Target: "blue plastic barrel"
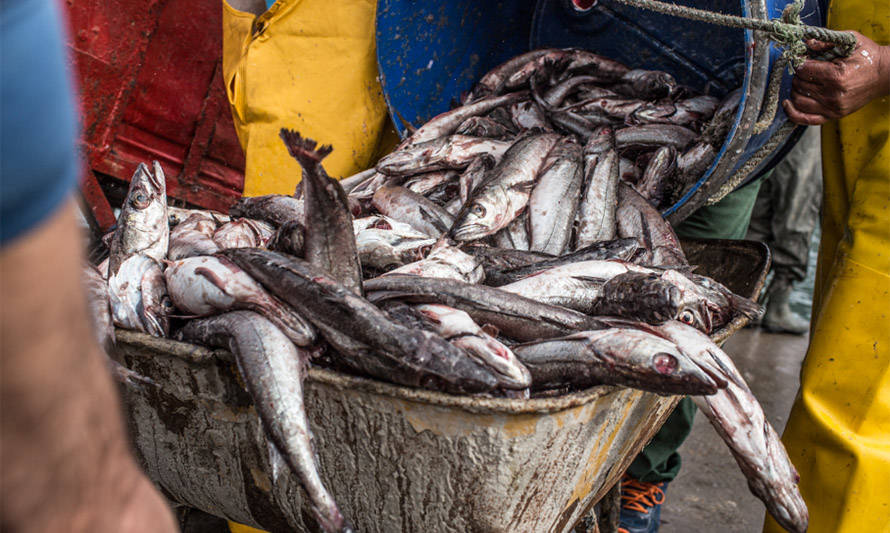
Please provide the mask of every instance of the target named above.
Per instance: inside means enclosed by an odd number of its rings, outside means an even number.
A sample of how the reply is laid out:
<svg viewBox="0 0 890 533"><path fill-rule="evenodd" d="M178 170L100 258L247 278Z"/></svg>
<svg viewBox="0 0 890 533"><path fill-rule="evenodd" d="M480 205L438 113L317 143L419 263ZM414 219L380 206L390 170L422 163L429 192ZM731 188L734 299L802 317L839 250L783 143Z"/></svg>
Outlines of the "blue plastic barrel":
<svg viewBox="0 0 890 533"><path fill-rule="evenodd" d="M719 97L741 85L744 95L733 127L712 166L687 194L664 212L673 221L682 220L714 194L788 119L780 108L769 130L753 136L753 125L760 113L769 77L781 52L762 36L746 31L682 19L603 0L587 10L578 8L571 0L453 0L446 2L417 2L410 0L379 0L377 15L377 52L383 90L394 122L403 136L406 122L417 126L454 106L459 99L485 72L507 59L531 49L545 47L576 47L590 50L637 68L664 70L674 75L680 83ZM779 17L789 0L683 0L675 3L726 13L766 18ZM805 24L824 25L825 13L819 0L807 0L800 16ZM776 161L785 148L780 144L750 177L764 173ZM786 71L782 90L783 98L789 93L791 78Z"/></svg>

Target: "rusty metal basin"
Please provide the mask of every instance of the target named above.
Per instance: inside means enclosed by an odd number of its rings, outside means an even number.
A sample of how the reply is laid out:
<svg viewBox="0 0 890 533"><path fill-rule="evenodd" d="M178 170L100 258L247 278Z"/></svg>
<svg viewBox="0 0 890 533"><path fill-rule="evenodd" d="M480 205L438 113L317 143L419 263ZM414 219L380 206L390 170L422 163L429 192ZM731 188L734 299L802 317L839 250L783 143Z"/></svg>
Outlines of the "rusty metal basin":
<svg viewBox="0 0 890 533"><path fill-rule="evenodd" d="M322 478L357 531L528 532L567 532L617 481L629 463L665 420L680 397L664 397L629 389L603 386L556 397L524 400L459 396L402 387L313 367L305 385L305 400ZM219 516L272 531L312 531L311 519L302 505L306 498L296 478L287 471L273 484L266 441L252 402L242 386L230 354L123 330L118 332L118 353L128 367L153 380L155 384L125 385L123 395L134 446L147 473L171 500ZM702 271L746 295L758 293L769 263L768 251L758 243L696 242L686 248ZM723 339L743 325L738 319L715 335ZM746 279L727 279L723 271Z"/></svg>

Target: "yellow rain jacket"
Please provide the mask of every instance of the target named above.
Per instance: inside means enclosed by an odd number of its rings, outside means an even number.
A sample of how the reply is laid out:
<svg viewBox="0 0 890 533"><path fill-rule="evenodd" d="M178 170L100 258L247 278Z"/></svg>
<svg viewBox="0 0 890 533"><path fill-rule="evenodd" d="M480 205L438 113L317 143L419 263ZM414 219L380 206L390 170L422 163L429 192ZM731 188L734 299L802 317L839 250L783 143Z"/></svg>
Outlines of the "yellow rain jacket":
<svg viewBox="0 0 890 533"><path fill-rule="evenodd" d="M801 387L782 438L801 476L800 487L810 513L809 533L890 533L890 139L890 97L882 97L846 118L826 124L822 127L824 190L822 233L815 289L810 344L801 375ZM855 30L883 45L890 45L890 2L866 0L834 0L829 9L829 27L840 30ZM778 532L783 530L768 517L765 531Z"/></svg>
<svg viewBox="0 0 890 533"><path fill-rule="evenodd" d="M322 144L331 144L335 150L323 162L331 177L345 177L368 168L395 145L397 137L389 121L378 77L375 40L376 0L279 0L260 16L237 10L223 0L223 74L238 136L246 156L244 196L252 196L275 193L291 194L302 175L299 166L288 154L279 136L280 128L292 128Z"/></svg>

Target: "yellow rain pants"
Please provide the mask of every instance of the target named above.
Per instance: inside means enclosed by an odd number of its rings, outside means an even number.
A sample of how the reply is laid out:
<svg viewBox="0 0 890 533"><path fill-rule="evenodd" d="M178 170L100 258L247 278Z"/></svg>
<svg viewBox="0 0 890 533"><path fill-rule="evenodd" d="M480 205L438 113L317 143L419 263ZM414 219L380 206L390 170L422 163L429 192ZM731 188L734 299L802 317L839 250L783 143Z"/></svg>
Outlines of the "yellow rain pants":
<svg viewBox="0 0 890 533"><path fill-rule="evenodd" d="M782 439L801 477L800 487L810 513L809 533L890 533L890 139L890 96L875 100L855 114L822 126L824 193L822 236L817 270L810 344L801 374L801 387ZM883 45L890 45L890 2L867 0L833 0L829 10L829 27L840 30L855 30ZM782 529L768 517L765 531L778 533Z"/></svg>
<svg viewBox="0 0 890 533"><path fill-rule="evenodd" d="M238 136L246 156L244 196L276 193L291 194L301 177L300 167L288 154L278 134L282 127L291 128L321 143L333 145L334 150L323 163L331 177L345 177L370 167L398 141L389 120L378 77L375 40L376 0L279 0L261 15L238 11L223 0L223 74Z"/></svg>

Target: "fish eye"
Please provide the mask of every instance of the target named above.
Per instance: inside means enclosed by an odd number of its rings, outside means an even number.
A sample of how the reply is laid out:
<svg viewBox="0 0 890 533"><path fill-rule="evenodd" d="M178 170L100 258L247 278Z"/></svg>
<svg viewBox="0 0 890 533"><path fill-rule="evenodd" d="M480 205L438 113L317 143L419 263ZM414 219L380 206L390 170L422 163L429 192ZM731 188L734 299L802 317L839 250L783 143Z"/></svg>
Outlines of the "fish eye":
<svg viewBox="0 0 890 533"><path fill-rule="evenodd" d="M161 302L161 304L164 309L169 311L174 309L174 305L169 297L164 297Z"/></svg>
<svg viewBox="0 0 890 533"><path fill-rule="evenodd" d="M149 200L148 196L142 192L137 192L133 197L131 203L133 206L139 209L142 209L148 206Z"/></svg>
<svg viewBox="0 0 890 533"><path fill-rule="evenodd" d="M695 325L695 315L692 310L687 309L682 311L678 317L677 317L679 321L684 323L688 325Z"/></svg>
<svg viewBox="0 0 890 533"><path fill-rule="evenodd" d="M477 203L472 205L470 209L470 213L480 218L484 217L486 213L485 207Z"/></svg>

